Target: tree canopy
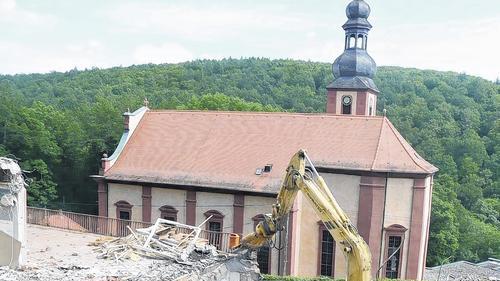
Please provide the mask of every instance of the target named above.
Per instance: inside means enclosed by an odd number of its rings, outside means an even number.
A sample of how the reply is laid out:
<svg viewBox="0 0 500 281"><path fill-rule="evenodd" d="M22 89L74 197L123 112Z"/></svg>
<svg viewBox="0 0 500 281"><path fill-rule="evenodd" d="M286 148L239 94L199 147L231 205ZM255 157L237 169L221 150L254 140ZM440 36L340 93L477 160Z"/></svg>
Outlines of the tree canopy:
<svg viewBox="0 0 500 281"><path fill-rule="evenodd" d="M182 109L268 111L325 112L326 86L332 80L330 64L288 60L248 59L199 60L180 64L142 65L106 69L74 70L63 73L16 75L0 75L0 155L16 156L31 179L29 190L29 205L43 206L95 213L97 209L96 196L96 184L89 179L89 175L98 173L100 156L104 153L112 154L122 132L122 112L139 108L146 97L153 109ZM380 66L375 81L381 91L378 101L378 111L386 110L389 118L403 135L421 155L440 169L434 180L433 204L428 259L428 265L440 264L444 259L477 261L492 257L500 258L500 85L480 78L456 73Z"/></svg>

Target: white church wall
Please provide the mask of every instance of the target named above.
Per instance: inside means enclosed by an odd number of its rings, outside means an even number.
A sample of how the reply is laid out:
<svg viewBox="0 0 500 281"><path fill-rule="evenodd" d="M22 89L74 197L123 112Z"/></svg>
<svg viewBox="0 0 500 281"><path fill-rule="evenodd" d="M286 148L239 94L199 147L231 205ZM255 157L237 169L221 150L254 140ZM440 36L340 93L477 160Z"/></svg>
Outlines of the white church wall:
<svg viewBox="0 0 500 281"><path fill-rule="evenodd" d="M142 187L143 186L112 183L108 183L108 216L112 218L117 218L116 213L116 207L115 203L122 200L127 202L132 205L132 214L131 219L135 221L142 221Z"/></svg>

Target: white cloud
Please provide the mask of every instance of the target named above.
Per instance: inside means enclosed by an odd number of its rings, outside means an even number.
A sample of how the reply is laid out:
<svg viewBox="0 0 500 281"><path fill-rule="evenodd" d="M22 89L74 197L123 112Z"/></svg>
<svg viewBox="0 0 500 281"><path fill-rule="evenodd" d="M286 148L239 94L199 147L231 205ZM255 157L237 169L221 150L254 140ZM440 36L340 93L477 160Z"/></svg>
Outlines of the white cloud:
<svg viewBox="0 0 500 281"><path fill-rule="evenodd" d="M498 32L500 28L500 18L494 19L484 19L475 21L455 22L449 22L438 24L403 25L376 30L371 36L368 47L370 52L379 65L395 65L440 70L462 72L487 78L493 81L500 73L500 57L497 53L500 43Z"/></svg>
<svg viewBox="0 0 500 281"><path fill-rule="evenodd" d="M343 40L334 40L330 38L329 40L314 40L306 41L304 45L293 51L288 55L289 58L303 60L307 60L325 62L332 62L336 57L342 53L343 49Z"/></svg>
<svg viewBox="0 0 500 281"><path fill-rule="evenodd" d="M174 43L165 43L161 45L155 45L147 44L138 46L134 51L133 56L136 63L175 63L187 61L194 59L194 55L188 50L182 46L178 44Z"/></svg>
<svg viewBox="0 0 500 281"><path fill-rule="evenodd" d="M476 21L436 23L430 24L420 24L378 27L370 32L368 43L368 51L379 65L391 65L448 71L463 72L493 80L500 76L500 56L496 51L500 45L500 38L497 33L500 28L500 18L484 19ZM293 50L284 54L296 59L331 62L343 51L343 34L338 33L332 36L325 37L311 36L308 32L301 44L297 44Z"/></svg>
<svg viewBox="0 0 500 281"><path fill-rule="evenodd" d="M340 26L345 20L342 8L327 13L301 9L286 1L260 1L258 5L250 1L147 1L118 0L96 4L89 13L84 13L75 19L69 15L76 10L72 5L64 5L50 10L50 15L38 8L50 8L50 4L38 1L36 5L14 0L0 0L0 24L6 31L0 38L0 73L65 71L75 67L84 68L147 63L180 62L199 58L218 59L226 57L251 57L290 58L315 61L332 62L343 50L343 31ZM500 18L438 23L443 17L426 24L389 25L396 20L382 22L374 15L371 19L376 27L369 34L368 51L379 65L391 65L463 72L495 80L499 73L500 57L496 52L500 43L500 37L496 34L500 28ZM80 8L89 8L87 2L79 1Z"/></svg>
<svg viewBox="0 0 500 281"><path fill-rule="evenodd" d="M110 67L114 65L108 61L106 54L107 50L98 40L91 40L78 44L70 44L49 50L44 50L40 49L35 46L21 44L13 42L0 41L0 59L2 62L2 73L28 73L39 72L62 71L67 71L73 68L83 69L94 67Z"/></svg>
<svg viewBox="0 0 500 281"><path fill-rule="evenodd" d="M185 5L178 3L163 3L135 2L124 4L107 12L106 15L117 29L122 32L142 33L143 32L167 34L176 37L198 41L203 40L218 40L222 38L236 37L243 38L249 33L253 35L263 31L299 32L317 23L311 21L305 21L303 17L292 14L283 14L278 11L280 7L274 7L270 4L262 7L255 6L251 9L236 7L211 5L201 7L197 5Z"/></svg>
<svg viewBox="0 0 500 281"><path fill-rule="evenodd" d="M55 17L51 15L38 13L22 8L18 6L16 0L0 0L0 23L6 24L10 24L14 23L17 25L28 25L32 26L49 25L53 25L57 22Z"/></svg>

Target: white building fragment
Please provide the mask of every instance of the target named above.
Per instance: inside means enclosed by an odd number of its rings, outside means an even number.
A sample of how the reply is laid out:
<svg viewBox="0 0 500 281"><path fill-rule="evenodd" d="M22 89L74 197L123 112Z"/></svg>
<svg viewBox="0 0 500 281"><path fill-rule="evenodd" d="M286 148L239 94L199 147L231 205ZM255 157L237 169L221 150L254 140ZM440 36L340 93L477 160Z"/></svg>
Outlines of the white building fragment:
<svg viewBox="0 0 500 281"><path fill-rule="evenodd" d="M6 266L16 267L24 264L25 260L26 244L25 228L26 226L26 193L25 182L23 178L22 172L19 166L14 160L0 156L0 266L8 265Z"/></svg>

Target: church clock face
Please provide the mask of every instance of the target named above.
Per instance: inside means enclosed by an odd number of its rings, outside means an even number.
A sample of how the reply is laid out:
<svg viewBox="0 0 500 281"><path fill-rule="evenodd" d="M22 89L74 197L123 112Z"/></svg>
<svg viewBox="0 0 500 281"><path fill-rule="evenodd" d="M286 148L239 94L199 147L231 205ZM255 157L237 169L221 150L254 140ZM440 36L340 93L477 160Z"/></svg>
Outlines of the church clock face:
<svg viewBox="0 0 500 281"><path fill-rule="evenodd" d="M345 105L350 105L352 101L352 97L350 96L343 96L342 99L342 103Z"/></svg>

